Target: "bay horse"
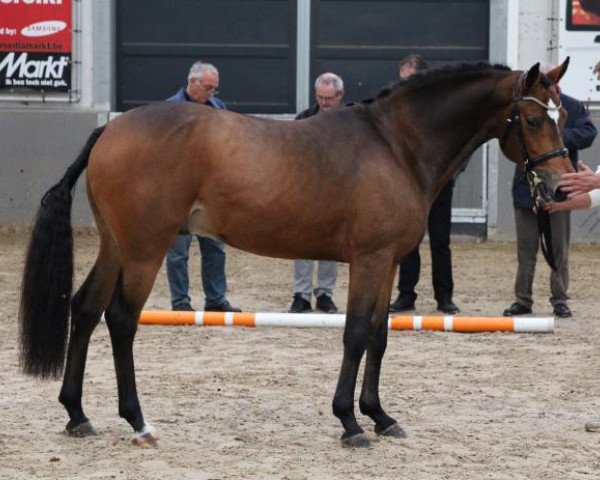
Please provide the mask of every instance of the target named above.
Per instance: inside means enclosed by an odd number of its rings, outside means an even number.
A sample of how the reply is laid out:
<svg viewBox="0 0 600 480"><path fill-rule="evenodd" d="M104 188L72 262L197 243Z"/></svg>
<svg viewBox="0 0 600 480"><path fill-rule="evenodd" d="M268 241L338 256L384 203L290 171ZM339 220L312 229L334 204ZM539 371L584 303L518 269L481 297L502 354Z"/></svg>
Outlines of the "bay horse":
<svg viewBox="0 0 600 480"><path fill-rule="evenodd" d="M38 212L26 256L19 313L21 365L24 373L51 379L65 372L59 399L70 415L65 431L74 437L96 434L82 407L82 386L89 340L104 311L111 339L117 379L119 414L134 428L134 444L156 447L158 438L142 415L136 388L132 348L140 313L151 291L165 254L179 231L215 237L239 249L272 257L332 260L350 263L350 279L341 371L331 407L343 426L342 445L353 447L369 447L369 440L355 418L354 401L359 365L366 350L366 360L359 402L360 411L374 421L376 434L403 438L406 432L384 411L379 398L380 369L387 343L388 308L397 263L423 240L429 208L441 189L480 144L497 137L505 156L529 171L533 191L543 202L563 197L556 184L561 174L573 171L559 132L560 100L553 87L566 71L568 60L544 76L537 64L524 73L485 63L448 67L419 74L385 91L378 98L294 122L261 119L189 103L160 102L128 111L95 130L61 180L45 194ZM87 167L87 194L101 240L96 262L78 291L73 296L73 250L71 218L72 191L77 179Z"/></svg>

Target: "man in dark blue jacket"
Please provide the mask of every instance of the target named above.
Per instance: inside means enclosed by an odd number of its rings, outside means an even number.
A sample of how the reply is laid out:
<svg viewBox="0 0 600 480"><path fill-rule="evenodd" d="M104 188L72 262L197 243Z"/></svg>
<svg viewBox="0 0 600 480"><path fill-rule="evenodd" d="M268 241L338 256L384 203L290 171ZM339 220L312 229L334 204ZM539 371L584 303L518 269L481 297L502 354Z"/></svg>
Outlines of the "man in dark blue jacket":
<svg viewBox="0 0 600 480"><path fill-rule="evenodd" d="M512 191L515 214L515 221L517 240L518 265L515 284L515 302L503 312L504 316L512 316L532 313L533 298L532 291L539 241L538 225L533 200L525 173L517 168L514 175ZM572 313L567 303L569 277L568 258L570 239L570 211L558 211L550 215L550 223L552 235L552 244L556 270L550 273L551 302L555 316L563 318L571 317ZM560 95L561 103L568 115L564 127L563 140L576 170L578 162L578 150L589 147L597 134L596 130L583 103L560 92L560 87L556 86Z"/></svg>
<svg viewBox="0 0 600 480"><path fill-rule="evenodd" d="M242 310L232 306L226 298L227 286L225 271L225 245L221 242L208 237L196 235L200 246L201 260L201 274L205 298L205 311L229 311L238 312ZM189 294L189 282L188 267L189 249L194 236L187 235L177 235L176 239L167 254L167 275L170 289L172 309L179 311L194 311ZM182 88L173 96L166 101L188 101L207 105L214 108L226 109L225 103L215 96L219 85L219 72L212 64L197 62L192 65L188 77L187 86Z"/></svg>

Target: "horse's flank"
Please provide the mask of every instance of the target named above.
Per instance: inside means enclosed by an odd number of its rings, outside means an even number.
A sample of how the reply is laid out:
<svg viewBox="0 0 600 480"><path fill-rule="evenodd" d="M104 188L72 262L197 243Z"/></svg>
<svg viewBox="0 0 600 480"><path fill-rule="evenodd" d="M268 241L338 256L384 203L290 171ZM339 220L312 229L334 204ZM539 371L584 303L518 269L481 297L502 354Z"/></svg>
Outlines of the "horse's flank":
<svg viewBox="0 0 600 480"><path fill-rule="evenodd" d="M368 245L348 245L349 231L357 222L369 226L364 242L377 242L383 224L402 222L393 213L419 210L420 224L411 230L422 231L423 207L410 199L420 197L412 182L399 175L403 165L394 158L362 107L356 107L302 121L290 122L259 119L194 105L165 102L126 113L109 124L93 152L88 167L89 192L96 206L111 226L123 220L136 223L121 228L162 239L164 249L170 243L172 235L185 225L189 211L200 209L202 213L189 227L190 231L215 236L234 246L261 254L291 258L328 258L348 262L348 251ZM377 204L366 212L360 207L371 203ZM170 235L157 235L157 229L170 231ZM152 219L160 219L160 226Z"/></svg>

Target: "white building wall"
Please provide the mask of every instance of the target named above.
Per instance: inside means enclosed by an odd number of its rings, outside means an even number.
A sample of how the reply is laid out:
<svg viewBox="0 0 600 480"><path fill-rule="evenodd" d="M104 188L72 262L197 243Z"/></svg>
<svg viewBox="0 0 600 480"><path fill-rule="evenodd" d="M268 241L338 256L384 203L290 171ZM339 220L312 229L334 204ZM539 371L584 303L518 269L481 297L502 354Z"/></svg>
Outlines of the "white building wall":
<svg viewBox="0 0 600 480"><path fill-rule="evenodd" d="M551 29L551 21L550 20L553 15L552 0L528 0L519 2L518 48L517 63L513 68L527 69L537 62L549 62L552 60L550 47Z"/></svg>

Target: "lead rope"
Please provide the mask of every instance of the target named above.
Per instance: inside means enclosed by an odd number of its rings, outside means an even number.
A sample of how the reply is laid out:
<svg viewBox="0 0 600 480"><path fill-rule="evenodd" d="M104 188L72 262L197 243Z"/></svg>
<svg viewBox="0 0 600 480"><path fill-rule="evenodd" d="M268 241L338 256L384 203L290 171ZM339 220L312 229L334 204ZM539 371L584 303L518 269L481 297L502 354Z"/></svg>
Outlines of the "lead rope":
<svg viewBox="0 0 600 480"><path fill-rule="evenodd" d="M537 212L537 218L539 238L541 249L545 259L548 264L553 271L557 271L557 270L553 253L552 234L549 212L542 210Z"/></svg>
<svg viewBox="0 0 600 480"><path fill-rule="evenodd" d="M552 233L549 211L537 209L536 213L537 217L538 233L541 250L546 261L549 266L553 271L557 271L553 252ZM542 189L546 188L534 171L529 171L527 175L530 186L532 197L536 187Z"/></svg>

